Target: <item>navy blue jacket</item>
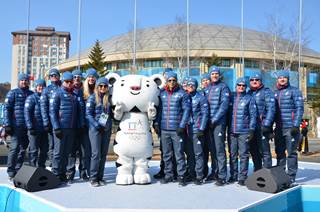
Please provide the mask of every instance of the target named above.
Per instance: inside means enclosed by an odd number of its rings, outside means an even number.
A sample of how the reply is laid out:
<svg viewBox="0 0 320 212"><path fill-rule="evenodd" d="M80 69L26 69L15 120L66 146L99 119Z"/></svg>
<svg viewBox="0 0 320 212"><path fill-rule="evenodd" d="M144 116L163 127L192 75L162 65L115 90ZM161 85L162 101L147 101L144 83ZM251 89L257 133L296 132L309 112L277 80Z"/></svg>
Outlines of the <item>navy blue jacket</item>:
<svg viewBox="0 0 320 212"><path fill-rule="evenodd" d="M204 92L194 92L190 94L192 102L192 111L189 124L190 123L193 130L193 132L198 132L199 130L204 131L206 127L209 115L209 106L206 98L202 93Z"/></svg>
<svg viewBox="0 0 320 212"><path fill-rule="evenodd" d="M57 89L60 88L60 83L56 84L51 84L44 89L43 91L40 99L41 113L43 121L43 125L45 126L49 126L50 122L49 109L49 101L52 97L52 96Z"/></svg>
<svg viewBox="0 0 320 212"><path fill-rule="evenodd" d="M5 100L4 107L4 126L9 126L13 128L26 128L26 126L24 114L24 107L26 98L30 95L34 93L27 88L26 89L16 88L17 89L10 90L7 95Z"/></svg>
<svg viewBox="0 0 320 212"><path fill-rule="evenodd" d="M255 90L251 90L247 93L251 95L252 95L255 100L258 110L258 117L257 125L260 126L270 127L273 125L275 114L275 109L276 111L275 104L274 93L268 88L261 86L259 89Z"/></svg>
<svg viewBox="0 0 320 212"><path fill-rule="evenodd" d="M43 124L41 112L40 103L40 98L41 94L39 93L35 93L29 96L28 96L25 102L24 113L26 124L27 128L30 129L43 130Z"/></svg>
<svg viewBox="0 0 320 212"><path fill-rule="evenodd" d="M90 95L87 101L86 106L86 118L89 124L89 127L93 127L97 129L98 129L103 126L101 126L98 121L102 113L105 113L109 115L107 123L105 127L106 128L111 128L112 124L112 116L110 101L108 101L108 104L106 108L102 106L104 105L102 104L96 104L96 97L94 92L92 95ZM102 98L100 96L100 102L102 102Z"/></svg>
<svg viewBox="0 0 320 212"><path fill-rule="evenodd" d="M80 113L77 115L79 115L77 123L77 128L82 128L86 125L85 114L85 103L83 95L83 89L81 88L74 88L73 93L74 91L74 93L77 97L78 102L80 107Z"/></svg>
<svg viewBox="0 0 320 212"><path fill-rule="evenodd" d="M226 84L220 81L217 82L212 84L208 86L208 88L204 90L209 104L210 113L210 117L211 123L226 125L227 116L227 112L229 107L230 97L230 90Z"/></svg>
<svg viewBox="0 0 320 212"><path fill-rule="evenodd" d="M167 88L160 91L160 101L159 108L160 120L161 126L160 126L162 130L166 130L173 131L179 128L186 128L186 125L190 118L191 108L191 101L190 96L179 86L170 91Z"/></svg>
<svg viewBox="0 0 320 212"><path fill-rule="evenodd" d="M301 91L297 88L292 86L289 83L289 85L282 87L277 87L279 88L275 91L276 107L276 126L282 128L284 128L299 127L302 120L303 115L304 111L304 106L303 99Z"/></svg>
<svg viewBox="0 0 320 212"><path fill-rule="evenodd" d="M68 92L65 88L61 87L54 92L51 99L50 100L50 106L49 111L51 123L54 130L59 128L66 129L77 128L78 126L78 119L80 119L79 113L81 112L79 101L77 100L77 96L72 92ZM82 126L83 121L84 120L80 120Z"/></svg>
<svg viewBox="0 0 320 212"><path fill-rule="evenodd" d="M250 95L244 92L242 93L236 93L232 95L230 107L233 108L229 111L231 111L231 116L230 131L234 134L245 134L249 132L250 130L254 131L256 127L257 117L257 107L254 98Z"/></svg>

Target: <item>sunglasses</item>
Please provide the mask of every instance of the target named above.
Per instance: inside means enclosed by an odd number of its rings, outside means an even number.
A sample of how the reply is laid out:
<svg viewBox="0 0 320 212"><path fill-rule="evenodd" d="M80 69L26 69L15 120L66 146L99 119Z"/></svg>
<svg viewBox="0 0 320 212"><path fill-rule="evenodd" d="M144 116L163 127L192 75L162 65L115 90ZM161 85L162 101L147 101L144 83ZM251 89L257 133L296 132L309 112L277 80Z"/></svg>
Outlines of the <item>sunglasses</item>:
<svg viewBox="0 0 320 212"><path fill-rule="evenodd" d="M81 76L76 75L78 76L73 76L73 78L78 79L82 78L81 77Z"/></svg>
<svg viewBox="0 0 320 212"><path fill-rule="evenodd" d="M250 81L260 81L260 79L257 79L253 78L255 79L250 79Z"/></svg>
<svg viewBox="0 0 320 212"><path fill-rule="evenodd" d="M237 86L242 87L246 87L246 85L242 84L237 84Z"/></svg>
<svg viewBox="0 0 320 212"><path fill-rule="evenodd" d="M168 80L168 82L176 82L176 80Z"/></svg>
<svg viewBox="0 0 320 212"><path fill-rule="evenodd" d="M63 81L66 83L72 83L74 81L68 80Z"/></svg>
<svg viewBox="0 0 320 212"><path fill-rule="evenodd" d="M105 85L99 85L100 88L107 88L109 86Z"/></svg>
<svg viewBox="0 0 320 212"><path fill-rule="evenodd" d="M49 76L51 77L57 77L59 75L53 74L51 75Z"/></svg>

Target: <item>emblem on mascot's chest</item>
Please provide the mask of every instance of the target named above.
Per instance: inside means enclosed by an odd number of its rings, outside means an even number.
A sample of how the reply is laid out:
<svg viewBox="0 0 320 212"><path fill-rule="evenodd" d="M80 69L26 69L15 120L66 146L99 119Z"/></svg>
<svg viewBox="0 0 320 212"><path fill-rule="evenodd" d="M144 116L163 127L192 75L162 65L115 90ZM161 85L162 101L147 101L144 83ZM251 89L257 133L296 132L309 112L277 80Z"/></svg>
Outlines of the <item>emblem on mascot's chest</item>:
<svg viewBox="0 0 320 212"><path fill-rule="evenodd" d="M138 121L132 121L128 122L128 130L132 132L142 130L143 127L142 124L141 120L136 120Z"/></svg>

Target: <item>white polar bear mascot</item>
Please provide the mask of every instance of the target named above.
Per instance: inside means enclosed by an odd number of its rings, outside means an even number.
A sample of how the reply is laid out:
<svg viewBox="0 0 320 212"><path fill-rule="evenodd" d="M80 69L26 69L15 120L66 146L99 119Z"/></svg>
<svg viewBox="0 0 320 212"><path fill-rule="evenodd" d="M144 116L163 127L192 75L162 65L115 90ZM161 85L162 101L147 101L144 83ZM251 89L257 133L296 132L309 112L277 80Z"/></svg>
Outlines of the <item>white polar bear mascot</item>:
<svg viewBox="0 0 320 212"><path fill-rule="evenodd" d="M114 152L118 155L118 159L116 163L118 172L116 179L116 184L120 185L139 184L146 184L151 183L151 178L147 171L148 169L148 163L152 156L153 152L153 141L150 126L150 122L155 119L157 114L156 107L159 103L158 97L160 90L164 85L165 81L162 75L156 74L149 77L140 75L128 75L121 77L115 73L109 73L106 77L113 86L111 90L111 102L114 107L114 118L120 121L119 130L116 135L114 145Z"/></svg>

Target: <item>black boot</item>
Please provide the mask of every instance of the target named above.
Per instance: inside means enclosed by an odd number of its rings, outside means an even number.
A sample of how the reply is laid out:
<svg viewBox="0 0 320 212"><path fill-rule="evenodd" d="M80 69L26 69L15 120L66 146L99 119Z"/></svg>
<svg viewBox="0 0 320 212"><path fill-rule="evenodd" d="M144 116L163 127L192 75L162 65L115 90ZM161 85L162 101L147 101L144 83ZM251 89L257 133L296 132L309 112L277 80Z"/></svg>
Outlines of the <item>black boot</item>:
<svg viewBox="0 0 320 212"><path fill-rule="evenodd" d="M178 176L178 184L181 186L186 186L187 184L187 183L184 176Z"/></svg>
<svg viewBox="0 0 320 212"><path fill-rule="evenodd" d="M162 179L165 175L163 169L162 169L156 174L152 176L156 179Z"/></svg>

